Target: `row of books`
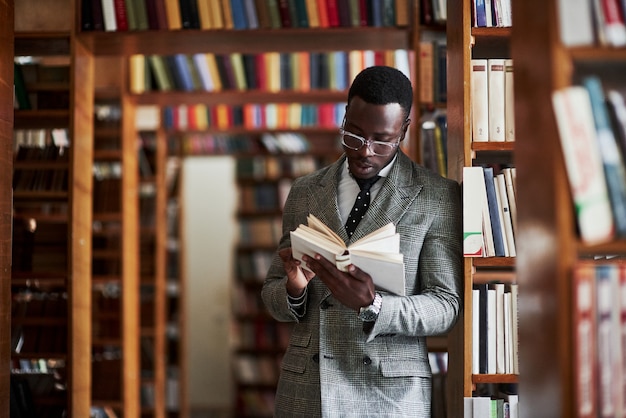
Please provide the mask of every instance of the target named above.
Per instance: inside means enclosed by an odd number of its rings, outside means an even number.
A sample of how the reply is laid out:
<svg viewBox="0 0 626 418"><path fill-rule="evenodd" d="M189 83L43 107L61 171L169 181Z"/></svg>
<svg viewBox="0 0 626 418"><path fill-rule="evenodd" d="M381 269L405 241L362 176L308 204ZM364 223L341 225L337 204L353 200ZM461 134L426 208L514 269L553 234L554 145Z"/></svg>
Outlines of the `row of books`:
<svg viewBox="0 0 626 418"><path fill-rule="evenodd" d="M81 27L83 31L103 31L164 30L195 29L210 30L232 29L237 30L262 29L354 27L402 27L409 26L409 0L373 0L360 2L347 0L298 0L294 1L280 0L141 0L81 0ZM435 13L436 19L442 20L443 2L433 1L437 6Z"/></svg>
<svg viewBox="0 0 626 418"><path fill-rule="evenodd" d="M363 50L316 52L312 51L289 52L237 53L224 54L206 53L163 55L133 55L129 57L130 91L137 94L155 90L162 91L189 91L256 90L274 92L289 90L306 92L312 90L326 89L343 91L347 89L352 79L363 69L375 65L386 65L398 68L410 78L414 72L410 70L414 64L414 52L403 49L393 50Z"/></svg>
<svg viewBox="0 0 626 418"><path fill-rule="evenodd" d="M236 381L241 384L259 384L274 385L278 380L278 376L281 369L280 367L282 356L278 355L274 355L270 356L266 355L260 356L256 354L251 354L247 355L238 355L233 359L234 367L234 372Z"/></svg>
<svg viewBox="0 0 626 418"><path fill-rule="evenodd" d="M12 379L11 386L13 386L14 378L27 383L30 394L35 397L41 397L45 396L51 398L58 397L62 397L65 393L63 389L64 383L62 378L65 374L65 362L61 360L55 359L31 358L33 359L20 358L19 360L12 359L12 363L11 371Z"/></svg>
<svg viewBox="0 0 626 418"><path fill-rule="evenodd" d="M471 59L471 103L472 125L472 141L477 142L485 142L490 141L494 142L515 141L514 112L513 73L513 59L493 58L491 59Z"/></svg>
<svg viewBox="0 0 626 418"><path fill-rule="evenodd" d="M307 137L301 133L289 132L263 133L260 139L248 134L217 134L206 132L185 132L177 135L172 135L168 138L172 148L179 150L181 155L221 155L232 154L236 155L267 154L281 155L292 154L301 154L310 150L310 143ZM339 143L337 139L336 144L337 155L341 152L339 147Z"/></svg>
<svg viewBox="0 0 626 418"><path fill-rule="evenodd" d="M271 388L262 390L249 388L242 388L237 390L236 409L237 416L260 417L272 416L274 411L275 397L275 389Z"/></svg>
<svg viewBox="0 0 626 418"><path fill-rule="evenodd" d="M435 110L437 111L424 113L420 121L420 145L421 149L422 165L445 177L447 176L447 112L444 110Z"/></svg>
<svg viewBox="0 0 626 418"><path fill-rule="evenodd" d="M42 212L36 215L28 211L32 206L25 205L22 210L29 215L25 217L15 218L13 224L13 239L12 266L14 271L32 272L65 272L68 267L68 256L66 248L68 238L67 219L67 207L59 207L59 212L50 214Z"/></svg>
<svg viewBox="0 0 626 418"><path fill-rule="evenodd" d="M516 247L515 242L517 211L515 180L517 170L513 167L500 168L491 166L463 167L463 209L464 231L464 257L516 257Z"/></svg>
<svg viewBox="0 0 626 418"><path fill-rule="evenodd" d="M473 27L508 27L512 26L512 15L511 0L472 0L472 21Z"/></svg>
<svg viewBox="0 0 626 418"><path fill-rule="evenodd" d="M68 154L67 149L50 144L43 147L35 146L20 146L16 154L15 159L16 163L13 175L13 187L14 191L41 191L46 192L50 191L65 192L68 190Z"/></svg>
<svg viewBox="0 0 626 418"><path fill-rule="evenodd" d="M268 321L266 318L262 319L259 318L248 321L239 320L234 323L235 329L233 330L236 335L234 337L235 347L244 350L283 350L287 348L289 341L289 334L288 327L283 324L273 321Z"/></svg>
<svg viewBox="0 0 626 418"><path fill-rule="evenodd" d="M250 104L237 105L217 104L210 107L204 104L167 106L163 109L163 126L169 131L202 131L210 129L217 130L227 130L233 128L243 128L251 130L270 129L296 129L316 127L328 129L335 129L341 125L345 112L345 103L328 103L312 104L290 103L268 103L262 104L248 103Z"/></svg>
<svg viewBox="0 0 626 418"><path fill-rule="evenodd" d="M497 418L502 417L515 418L519 417L519 395L505 395L505 398L479 396L475 397L464 397L464 418Z"/></svg>
<svg viewBox="0 0 626 418"><path fill-rule="evenodd" d="M277 245L282 234L282 221L279 215L271 218L241 219L239 221L239 245L248 246L254 246L269 247Z"/></svg>
<svg viewBox="0 0 626 418"><path fill-rule="evenodd" d="M121 211L122 187L120 178L110 177L94 177L93 190L93 210L94 214L118 213Z"/></svg>
<svg viewBox="0 0 626 418"><path fill-rule="evenodd" d="M623 260L596 260L580 259L574 267L572 296L573 318L574 375L575 409L576 415L582 417L609 416L622 417L626 415L626 395L624 391L624 385L626 374L626 360L624 356L626 340L626 264Z"/></svg>
<svg viewBox="0 0 626 418"><path fill-rule="evenodd" d="M276 212L281 211L292 183L291 179L282 179L277 183L243 184L239 186L239 209L242 214L249 214L267 212Z"/></svg>
<svg viewBox="0 0 626 418"><path fill-rule="evenodd" d="M15 161L19 161L29 159L40 160L44 159L44 150L46 151L45 155L47 159L51 159L50 150L46 148L52 146L57 148L59 153L55 153L55 160L68 157L67 148L70 144L67 128L60 128L48 129L44 128L38 129L32 128L30 129L15 129L13 132L13 138Z"/></svg>
<svg viewBox="0 0 626 418"><path fill-rule="evenodd" d="M473 285L472 294L472 374L519 374L518 345L518 312L517 308L518 294L518 284L495 283L491 284L482 283Z"/></svg>
<svg viewBox="0 0 626 418"><path fill-rule="evenodd" d="M283 178L295 178L312 172L321 167L324 162L311 155L301 155L297 156L290 156L282 158L278 156L267 156L245 157L238 158L236 164L236 175L238 180L260 180L264 181L273 180L277 180Z"/></svg>
<svg viewBox="0 0 626 418"><path fill-rule="evenodd" d="M29 325L25 324L15 326L12 330L13 352L31 355L35 353L44 353L51 354L55 353L61 355L67 351L67 325L63 324L52 324L48 323L45 325Z"/></svg>
<svg viewBox="0 0 626 418"><path fill-rule="evenodd" d="M582 78L582 85L572 85L553 92L552 101L568 178L572 193L573 203L580 234L583 241L590 244L610 241L615 238L626 238L626 110L625 99L626 93L612 88L605 88L601 79L592 75Z"/></svg>
<svg viewBox="0 0 626 418"><path fill-rule="evenodd" d="M261 299L261 295L258 287L255 287L253 291L240 281L233 284L233 290L231 294L232 298L232 302L233 312L236 316L253 318L261 316L266 313L265 305ZM238 336L237 327L240 320L233 321L233 328L231 331L234 337ZM265 319L269 319L267 315Z"/></svg>
<svg viewBox="0 0 626 418"><path fill-rule="evenodd" d="M447 100L447 43L445 39L437 39L435 40L422 40L419 44L419 69L420 73L419 94L420 102L424 104L439 103L445 103Z"/></svg>
<svg viewBox="0 0 626 418"><path fill-rule="evenodd" d="M561 0L557 2L557 8L558 28L561 41L564 45L569 47L597 45L601 46L620 47L626 46L626 4L619 0L605 0L601 1L589 0L582 0L573 2Z"/></svg>
<svg viewBox="0 0 626 418"><path fill-rule="evenodd" d="M67 109L69 105L69 88L70 84L69 61L46 57L45 59L29 57L16 57L14 64L14 109L21 110L50 110Z"/></svg>
<svg viewBox="0 0 626 418"><path fill-rule="evenodd" d="M238 279L243 282L255 282L262 283L269 268L273 257L273 251L256 250L256 251L241 253L237 254L236 259L236 264L235 268Z"/></svg>

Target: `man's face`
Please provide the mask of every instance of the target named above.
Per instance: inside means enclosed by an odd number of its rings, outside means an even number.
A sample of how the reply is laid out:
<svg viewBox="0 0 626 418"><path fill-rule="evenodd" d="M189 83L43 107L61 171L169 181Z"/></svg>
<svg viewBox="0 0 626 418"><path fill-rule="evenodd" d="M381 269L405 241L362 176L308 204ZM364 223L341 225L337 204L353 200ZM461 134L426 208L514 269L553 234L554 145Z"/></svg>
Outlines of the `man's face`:
<svg viewBox="0 0 626 418"><path fill-rule="evenodd" d="M347 108L343 130L370 141L378 141L393 144L399 144L404 138L408 124L405 118L404 111L398 103L383 105L368 104L359 97L354 97ZM345 146L343 148L347 157L349 169L354 177L365 179L374 176L391 161L397 151L397 147L386 147L390 152L389 156L376 155L371 148L377 149L382 147L373 146L369 143L364 145L358 150L351 149Z"/></svg>

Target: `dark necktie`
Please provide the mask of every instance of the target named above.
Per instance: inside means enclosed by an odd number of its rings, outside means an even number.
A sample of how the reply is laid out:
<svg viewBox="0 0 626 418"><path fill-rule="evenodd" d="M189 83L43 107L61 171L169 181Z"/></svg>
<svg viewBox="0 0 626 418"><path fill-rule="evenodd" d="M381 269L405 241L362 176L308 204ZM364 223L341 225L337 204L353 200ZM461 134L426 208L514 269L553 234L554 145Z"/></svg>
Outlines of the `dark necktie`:
<svg viewBox="0 0 626 418"><path fill-rule="evenodd" d="M352 236L358 224L363 217L370 203L370 189L374 183L380 179L380 176L376 176L368 179L355 179L359 185L360 191L356 199L345 226L345 228L349 238Z"/></svg>

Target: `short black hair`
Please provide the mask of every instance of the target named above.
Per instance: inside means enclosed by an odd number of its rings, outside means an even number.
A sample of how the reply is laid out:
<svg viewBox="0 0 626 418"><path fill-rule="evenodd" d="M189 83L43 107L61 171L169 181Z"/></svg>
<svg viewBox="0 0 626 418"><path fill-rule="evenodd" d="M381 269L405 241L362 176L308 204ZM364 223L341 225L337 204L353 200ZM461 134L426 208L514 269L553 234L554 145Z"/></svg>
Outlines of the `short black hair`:
<svg viewBox="0 0 626 418"><path fill-rule="evenodd" d="M350 87L348 95L348 105L354 96L358 96L366 102L371 104L382 105L393 103L398 103L405 110L407 119L411 110L413 99L413 92L411 83L407 76L402 72L395 68L387 66L371 66L361 71L354 79Z"/></svg>

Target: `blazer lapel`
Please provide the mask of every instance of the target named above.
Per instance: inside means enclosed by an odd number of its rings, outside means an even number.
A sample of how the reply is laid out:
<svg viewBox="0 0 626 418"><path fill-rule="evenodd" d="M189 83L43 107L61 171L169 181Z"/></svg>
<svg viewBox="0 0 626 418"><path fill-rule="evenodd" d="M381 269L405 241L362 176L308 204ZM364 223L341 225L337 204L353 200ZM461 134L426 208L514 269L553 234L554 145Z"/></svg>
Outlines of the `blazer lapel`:
<svg viewBox="0 0 626 418"><path fill-rule="evenodd" d="M391 222L397 225L397 222L409 208L414 200L418 195L422 188L422 184L415 178L411 160L404 153L399 152L398 157L378 194L372 203L365 216L352 237L353 241Z"/></svg>

